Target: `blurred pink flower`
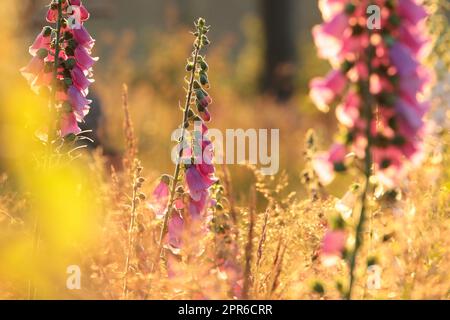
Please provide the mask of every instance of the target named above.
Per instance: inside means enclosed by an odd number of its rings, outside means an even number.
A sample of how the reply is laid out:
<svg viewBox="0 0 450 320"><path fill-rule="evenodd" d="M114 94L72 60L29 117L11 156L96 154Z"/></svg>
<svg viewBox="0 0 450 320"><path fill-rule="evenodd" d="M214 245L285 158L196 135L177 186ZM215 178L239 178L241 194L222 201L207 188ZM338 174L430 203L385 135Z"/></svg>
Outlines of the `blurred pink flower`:
<svg viewBox="0 0 450 320"><path fill-rule="evenodd" d="M327 111L331 102L339 96L343 97L336 109L336 116L343 128L346 139L344 148L353 151L357 158L366 158L366 145L370 139L376 174L386 183L394 187L399 180L398 177L404 175L411 164L417 165L420 156L424 125L424 117L429 108L429 102L424 101L424 96L434 78L432 72L419 61L429 52L431 42L423 22L428 15L421 2L414 0L399 0L386 5L387 0L377 0L373 3L382 7L381 18L382 30L370 30L366 27L367 19L366 9L369 1L354 2L344 1L320 0L319 5L325 22L314 27L312 32L320 56L329 60L333 68L325 79L318 78L311 80L310 97L320 111ZM333 169L344 169L331 160L331 153L319 153L313 160L313 165L323 184L330 183L334 177ZM367 113L362 111L369 100L372 100L370 122ZM367 137L366 127L370 125L370 137ZM367 84L368 92L364 89ZM369 93L372 99L368 98Z"/></svg>
<svg viewBox="0 0 450 320"><path fill-rule="evenodd" d="M44 69L44 60L36 55L37 56L33 56L33 57L27 66L20 69L21 74L22 74L31 85L36 78Z"/></svg>
<svg viewBox="0 0 450 320"><path fill-rule="evenodd" d="M330 184L333 180L335 175L335 167L338 165L343 164L346 154L346 149L344 145L340 144L334 144L330 150L331 151L325 152L317 153L313 158L312 162L313 168L317 175L322 185L326 185Z"/></svg>
<svg viewBox="0 0 450 320"><path fill-rule="evenodd" d="M78 6L74 10L79 10L81 27L77 29L63 24L60 31L60 48L55 48L57 29L50 26L45 26L29 48L29 52L33 57L29 64L21 70L22 75L26 78L34 91L39 94L41 88L45 87L53 91L57 104L55 108L64 106L64 110L57 113L61 115L59 132L62 137L69 133L74 134L81 132L75 122L82 122L89 111L91 100L87 99L88 88L93 81L91 68L97 59L90 56L94 41L85 28L83 24L89 17L89 13L79 0L62 1L60 11L56 2L51 3L46 15L46 21L56 25L58 19L67 19L75 13L69 11L69 6ZM57 49L59 52L57 62L55 66L55 57ZM58 17L60 12L62 16Z"/></svg>
<svg viewBox="0 0 450 320"><path fill-rule="evenodd" d="M77 29L72 30L74 38L77 42L80 45L84 47L89 50L92 49L93 45L94 45L95 41L91 36L84 26L85 25L81 25L81 27Z"/></svg>
<svg viewBox="0 0 450 320"><path fill-rule="evenodd" d="M347 237L347 233L343 230L328 230L325 235L322 242L321 257L322 262L327 266L332 266L336 264L342 257L346 245Z"/></svg>
<svg viewBox="0 0 450 320"><path fill-rule="evenodd" d="M190 166L186 171L186 180L191 196L194 201L200 201L202 192L208 189L213 184L217 181L216 179L207 175L203 175L196 166Z"/></svg>
<svg viewBox="0 0 450 320"><path fill-rule="evenodd" d="M150 206L154 209L155 213L155 215L159 218L163 217L167 208L169 197L169 187L170 179L166 176L162 176L159 183L156 187L152 194L152 198L150 204Z"/></svg>
<svg viewBox="0 0 450 320"><path fill-rule="evenodd" d="M86 48L82 46L78 46L75 50L75 54L74 56L76 60L79 67L84 70L88 70L93 66L96 61L98 61L98 58L92 58L89 52Z"/></svg>
<svg viewBox="0 0 450 320"><path fill-rule="evenodd" d="M62 136L65 136L69 134L78 134L81 130L78 126L78 124L75 115L72 113L63 113L60 120L61 132Z"/></svg>
<svg viewBox="0 0 450 320"><path fill-rule="evenodd" d="M313 101L321 112L329 112L329 105L336 97L345 88L347 81L343 74L337 70L333 70L324 78L315 78L311 81L310 86L310 96Z"/></svg>
<svg viewBox="0 0 450 320"><path fill-rule="evenodd" d="M50 48L50 40L51 42L50 32L48 28L44 28L42 32L38 35L33 43L29 48L29 51L30 55L35 56L37 53L39 49L45 49L49 50Z"/></svg>

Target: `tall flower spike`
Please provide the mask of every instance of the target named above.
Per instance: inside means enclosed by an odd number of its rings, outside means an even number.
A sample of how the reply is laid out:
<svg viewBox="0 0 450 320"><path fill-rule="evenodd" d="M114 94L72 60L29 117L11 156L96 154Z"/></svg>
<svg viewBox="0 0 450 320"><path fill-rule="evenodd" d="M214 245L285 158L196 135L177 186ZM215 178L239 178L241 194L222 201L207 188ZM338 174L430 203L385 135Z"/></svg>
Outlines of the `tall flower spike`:
<svg viewBox="0 0 450 320"><path fill-rule="evenodd" d="M419 62L429 46L430 40L424 29L425 9L415 0L378 0L374 1L362 0L351 0L333 1L320 1L320 8L325 20L323 24L314 28L313 35L321 56L327 58L334 67L326 77L313 79L310 84L310 95L313 101L321 111L328 111L331 104L337 102L336 115L345 133L342 140L348 152L353 152L361 159L365 159L368 140L372 140L370 151L374 164L375 173L381 182L390 187L395 187L405 175L411 164L415 164L420 157L424 123L423 118L429 107L428 102L421 99L432 78L431 72ZM381 9L381 30L368 30L366 11L370 4L378 5ZM327 177L323 182L330 184L332 175L331 169L336 167L336 162L331 161L333 157L329 156L329 165L317 164L322 176ZM363 109L367 101L367 95L374 99L369 114ZM365 133L368 125L370 129L369 136ZM335 50L329 50L330 42ZM367 93L363 88L367 82Z"/></svg>
<svg viewBox="0 0 450 320"><path fill-rule="evenodd" d="M52 114L52 122L48 129L50 142L52 138L60 137L62 138L80 133L78 123L83 122L86 115L89 111L89 105L91 101L87 99L88 88L94 80L92 78L92 65L99 59L91 57L91 51L95 41L91 37L84 26L84 22L89 18L89 13L80 0L54 0L50 3L46 18L47 22L55 25L55 27L49 26L44 27L30 47L29 52L33 57L31 62L20 71L37 94L45 87L52 92L52 100L50 104L50 110Z"/></svg>
<svg viewBox="0 0 450 320"><path fill-rule="evenodd" d="M188 86L181 127L182 131L178 146L179 153L177 154L175 171L173 177L164 176L164 182L169 187L159 184L155 192L155 202L161 203L161 190L165 192L169 190L168 199L163 201L166 205L164 211L159 207L157 214L164 214L159 243L158 256L154 265L158 264L159 259L164 255L164 247L168 249L171 253L176 255L180 252L182 243L181 239L186 232L192 232L187 227L200 226L201 230L205 230L207 208L212 205L210 188L217 180L214 175L215 170L212 163L213 153L211 141L206 136L208 129L205 122L212 120L208 109L212 101L207 90L209 86L208 71L209 67L205 59L201 54L201 50L209 44L208 33L210 28L202 17L195 22L193 51L186 66L186 70L190 75L187 81ZM187 136L188 129L193 123L194 129L188 140ZM169 274L173 274L170 269L169 263Z"/></svg>
<svg viewBox="0 0 450 320"><path fill-rule="evenodd" d="M324 79L314 79L311 83L311 97L320 110L326 111L334 101L337 105L336 115L344 133L340 142L334 146L330 152L317 156L315 168L326 185L333 180L334 171L344 171L351 157L344 156L349 151L364 162L365 184L361 194L361 210L356 229L355 246L348 256L349 270L349 289L345 297L351 298L355 278L354 273L357 254L362 242L369 179L374 172L379 181L389 187L395 187L405 175L410 167L420 159L424 129L424 117L429 107L428 102L423 100L424 94L432 78L431 72L419 62L427 51L430 40L425 31L424 19L428 16L423 6L416 0L320 0L319 5L325 22L313 28L313 37L321 57L328 59L333 67L332 72ZM369 5L377 5L380 10L380 30L369 28L367 10ZM327 247L333 237L326 237Z"/></svg>

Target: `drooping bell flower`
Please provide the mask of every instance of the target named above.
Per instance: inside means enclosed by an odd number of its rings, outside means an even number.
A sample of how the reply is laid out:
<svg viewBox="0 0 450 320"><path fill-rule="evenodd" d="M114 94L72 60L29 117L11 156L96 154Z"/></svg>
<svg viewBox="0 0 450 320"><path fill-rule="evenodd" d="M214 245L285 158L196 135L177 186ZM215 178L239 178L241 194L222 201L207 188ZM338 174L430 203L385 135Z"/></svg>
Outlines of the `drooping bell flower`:
<svg viewBox="0 0 450 320"><path fill-rule="evenodd" d="M151 199L150 205L154 210L155 211L155 215L159 218L163 217L164 214L167 206L167 203L169 199L169 193L170 177L166 175L163 175L160 179L160 181L153 192L152 197L152 201Z"/></svg>
<svg viewBox="0 0 450 320"><path fill-rule="evenodd" d="M94 58L90 56L89 50L82 46L77 46L77 47L74 51L74 56L79 67L83 70L88 70L93 66L96 61L98 61L98 58Z"/></svg>
<svg viewBox="0 0 450 320"><path fill-rule="evenodd" d="M82 69L77 65L71 70L72 79L74 86L78 89L85 95L86 95L88 91L87 90L94 80L88 78L88 77Z"/></svg>
<svg viewBox="0 0 450 320"><path fill-rule="evenodd" d="M31 60L28 65L20 69L21 74L22 74L29 83L32 84L33 82L44 69L44 59L36 55Z"/></svg>
<svg viewBox="0 0 450 320"><path fill-rule="evenodd" d="M73 30L74 39L76 40L78 44L84 47L89 50L91 50L95 42L95 41L84 26L85 25L81 25L81 27Z"/></svg>
<svg viewBox="0 0 450 320"><path fill-rule="evenodd" d="M78 134L81 130L78 126L76 116L72 113L63 113L60 120L61 132L61 136L66 136L70 134Z"/></svg>
<svg viewBox="0 0 450 320"><path fill-rule="evenodd" d="M322 185L326 185L330 184L333 180L335 176L335 171L342 171L345 167L344 162L346 155L346 149L344 145L340 144L334 144L330 151L328 152L317 153L312 160L312 164L315 172L316 172L320 182Z"/></svg>
<svg viewBox="0 0 450 320"><path fill-rule="evenodd" d="M189 189L190 195L195 201L199 201L201 197L202 192L210 188L216 181L215 179L207 175L203 175L196 166L190 166L186 171L186 182Z"/></svg>
<svg viewBox="0 0 450 320"><path fill-rule="evenodd" d="M328 112L329 108L329 104L335 99L338 94L340 94L345 87L347 80L341 72L336 70L332 70L325 78L316 78L311 81L310 88L310 96L313 101L320 110L324 112Z"/></svg>
<svg viewBox="0 0 450 320"><path fill-rule="evenodd" d="M41 33L39 34L38 35L33 43L29 48L29 52L31 56L36 56L36 55L40 49L43 49L50 50L51 36L52 29L49 27L44 27Z"/></svg>

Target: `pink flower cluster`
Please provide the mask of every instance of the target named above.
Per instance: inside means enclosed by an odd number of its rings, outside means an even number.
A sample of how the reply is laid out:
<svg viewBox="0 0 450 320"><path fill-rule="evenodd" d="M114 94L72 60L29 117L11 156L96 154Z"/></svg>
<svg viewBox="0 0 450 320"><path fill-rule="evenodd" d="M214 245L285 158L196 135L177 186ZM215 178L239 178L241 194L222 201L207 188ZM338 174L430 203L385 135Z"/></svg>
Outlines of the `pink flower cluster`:
<svg viewBox="0 0 450 320"><path fill-rule="evenodd" d="M49 26L44 27L29 49L32 58L28 65L21 69L21 73L28 81L34 91L38 93L44 88L55 91L56 108L58 116L58 133L63 137L69 134L77 134L81 131L77 124L81 122L89 111L91 101L87 99L88 88L93 81L92 76L92 65L99 59L91 57L91 51L95 42L86 29L83 24L89 17L89 13L83 5L80 0L61 0L61 16L59 16L59 1L53 1L50 6L46 18L47 22L58 25L58 18L60 23L59 38L57 42L58 27L55 29ZM59 52L55 64L55 52ZM74 25L70 25L70 21L75 21ZM59 42L59 49L55 46ZM55 74L55 65L57 69Z"/></svg>
<svg viewBox="0 0 450 320"><path fill-rule="evenodd" d="M168 233L166 239L166 245L174 252L178 252L181 248L183 244L183 240L186 236L186 230L188 229L192 232L195 228L198 232L198 226L202 229L206 228L206 223L209 219L207 209L215 204L210 195L210 188L218 179L214 176L215 168L212 162L213 158L213 147L212 143L206 136L208 130L204 122L199 118L197 118L191 146L186 146L183 150L183 156L180 162L185 163L184 168L184 182L181 183L177 191L169 221L168 228ZM166 212L170 195L169 188L171 177L163 175L153 194L153 207L158 217L163 217ZM186 223L189 223L189 228L184 227Z"/></svg>
<svg viewBox="0 0 450 320"><path fill-rule="evenodd" d="M425 31L425 20L427 13L418 0L320 0L319 5L325 23L314 27L313 35L320 57L329 60L333 69L326 77L313 79L310 84L310 97L320 110L327 112L331 104L336 102L336 117L345 130L344 143L334 146L331 153L319 155L318 160L326 183L331 182L333 175L331 168L343 170L347 151L353 152L358 158L365 159L365 151L368 141L365 128L370 125L371 151L376 173L382 182L391 187L395 186L406 171L407 164L416 162L420 159L424 122L423 118L429 107L429 103L422 98L432 79L432 73L419 62L428 53L430 40ZM377 5L380 10L381 29L369 29L367 9L369 5ZM370 124L363 108L372 100L371 109Z"/></svg>

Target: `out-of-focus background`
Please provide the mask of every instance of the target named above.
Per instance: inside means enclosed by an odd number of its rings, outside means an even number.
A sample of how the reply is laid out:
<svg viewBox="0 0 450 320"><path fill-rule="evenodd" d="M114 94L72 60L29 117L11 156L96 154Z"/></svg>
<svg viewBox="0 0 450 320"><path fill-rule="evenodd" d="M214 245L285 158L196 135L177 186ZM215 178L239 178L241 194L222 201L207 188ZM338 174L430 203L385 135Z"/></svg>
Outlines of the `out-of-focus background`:
<svg viewBox="0 0 450 320"><path fill-rule="evenodd" d="M185 99L184 84L186 58L191 54L193 21L201 15L212 27L210 34L211 44L206 54L213 101L210 128L227 129L280 129L280 175L264 178L245 166L229 165L230 175L226 189L236 206L239 238L235 239L240 251L236 258L242 266L250 212L256 208L256 234L259 238L267 217L269 221L262 268L257 276L265 287L254 298L323 298L311 293L309 282L318 276L328 282L333 289L336 269L322 269L316 259L328 218L336 212L335 204L359 178L355 171L338 177L324 192L324 198L317 202L307 196L307 187L301 183L301 173L305 165L304 142L308 129L315 129L317 150L326 150L338 130L333 112L322 114L313 106L308 96L308 83L314 76L323 76L329 69L327 63L319 59L311 38L311 28L322 21L315 1L293 0L83 0L92 17L84 25L97 41L92 54L101 58L94 66L95 82L90 89L90 99L94 100L85 127L93 130L91 149L79 158L49 169L42 159L42 144L35 135L47 122L47 100L34 94L18 70L29 62L28 47L45 24L46 6L51 0L2 1L0 8L0 224L0 298L23 298L28 296L29 284L34 281L40 298L121 298L125 257L130 248L128 229L133 178L123 166L123 155L127 152L122 103L123 83L129 87L129 108L138 144L138 154L146 180L142 190L150 198L160 174L173 172L171 132L180 125L182 114L178 107ZM380 256L383 269L383 289L366 294L363 277L359 286L366 298L400 299L429 298L448 298L449 230L448 193L450 189L448 160L449 94L448 16L441 13L446 0L427 0L427 8L434 11L430 23L434 38L440 38L427 61L439 74L433 93L433 109L426 123L436 123L427 137L426 162L406 184L403 198L384 207L374 206L374 244L372 250ZM132 277L133 297L147 297L148 263L156 251L155 242L160 224L146 201L137 210L143 227L137 238L135 263L139 267ZM150 299L197 298L198 280L190 281L183 279L172 288L157 280ZM82 291L71 291L66 288L66 266L79 264L84 275ZM286 256L279 288L266 286L283 246ZM217 290L210 298L229 298L224 290ZM35 231L35 217L42 219L40 236ZM255 183L257 194L254 202L250 196ZM223 178L226 172L218 165L218 174ZM334 288L329 297L340 297ZM187 286L186 296L178 289ZM34 251L36 243L42 246Z"/></svg>

